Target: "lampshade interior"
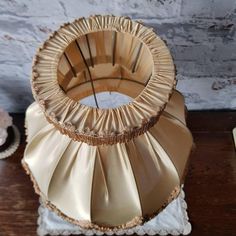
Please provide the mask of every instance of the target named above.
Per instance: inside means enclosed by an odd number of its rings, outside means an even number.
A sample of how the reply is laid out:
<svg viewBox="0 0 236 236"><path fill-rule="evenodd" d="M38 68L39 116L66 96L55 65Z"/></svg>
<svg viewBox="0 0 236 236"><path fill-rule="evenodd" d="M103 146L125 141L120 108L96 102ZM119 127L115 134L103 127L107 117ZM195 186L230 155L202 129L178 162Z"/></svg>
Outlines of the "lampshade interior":
<svg viewBox="0 0 236 236"><path fill-rule="evenodd" d="M152 57L148 47L135 37L128 33L123 33L109 30L94 32L81 36L69 44L60 58L58 66L58 81L61 88L71 99L78 101L93 94L97 108L99 106L96 94L102 92L117 92L133 98L137 97L146 85L152 75L153 63Z"/></svg>

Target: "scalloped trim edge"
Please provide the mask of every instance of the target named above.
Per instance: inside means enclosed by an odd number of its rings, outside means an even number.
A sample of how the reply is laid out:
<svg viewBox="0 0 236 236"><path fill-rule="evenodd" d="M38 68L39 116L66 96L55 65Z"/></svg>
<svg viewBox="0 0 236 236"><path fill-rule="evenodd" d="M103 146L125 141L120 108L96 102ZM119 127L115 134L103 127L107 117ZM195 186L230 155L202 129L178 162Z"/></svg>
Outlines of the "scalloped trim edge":
<svg viewBox="0 0 236 236"><path fill-rule="evenodd" d="M152 235L156 234L161 235L168 235L166 234L178 235L182 234L183 235L187 235L191 233L192 229L191 222L190 224L189 219L187 211L187 204L185 200L185 194L183 190L183 184L179 195L180 196L178 196L180 200L180 205L183 217L183 227L181 230L173 229L161 229L155 230L150 228L150 229L141 226L141 228L127 229L123 229L116 231L102 232L95 229L82 229L84 228L76 229L68 229L70 230L57 229L53 230L47 229L45 223L42 218L43 218L43 212L45 207L44 206L41 198L39 198L40 205L38 209L38 212L39 216L37 220L37 226L38 224L37 233L39 236L52 235L73 235L77 234L90 235L102 235L106 233L110 235L124 235L124 234L128 235L132 234L145 235L143 234Z"/></svg>
<svg viewBox="0 0 236 236"><path fill-rule="evenodd" d="M79 226L84 229L91 230L91 229L100 231L101 232L114 232L118 231L122 229L128 229L132 228L136 226L142 225L152 219L157 215L171 202L179 196L181 188L180 186L176 186L172 191L167 199L163 205L156 211L151 214L144 216L137 216L135 217L130 221L124 224L118 226L114 226L98 225L89 221L81 220L76 220L70 217L65 214L60 210L52 203L48 200L46 198L40 189L26 162L22 159L21 163L24 169L29 176L33 184L34 189L37 194L42 197L42 200L45 206L46 207L57 214L60 217L68 222Z"/></svg>

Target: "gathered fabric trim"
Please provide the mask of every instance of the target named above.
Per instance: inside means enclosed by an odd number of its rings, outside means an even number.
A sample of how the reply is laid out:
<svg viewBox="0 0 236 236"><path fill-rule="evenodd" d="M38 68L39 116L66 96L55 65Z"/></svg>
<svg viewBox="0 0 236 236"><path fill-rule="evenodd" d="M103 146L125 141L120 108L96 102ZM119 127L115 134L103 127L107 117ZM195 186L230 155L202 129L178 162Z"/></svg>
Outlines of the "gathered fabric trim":
<svg viewBox="0 0 236 236"><path fill-rule="evenodd" d="M85 142L91 145L99 145L103 144L110 145L120 142L126 142L144 133L154 125L158 120L163 110L168 102L176 84L175 75L175 67L169 51L164 42L154 33L152 29L145 26L139 22L133 21L127 17L118 17L107 15L103 16L97 15L78 19L71 23L66 23L58 30L53 33L38 50L33 63L31 84L34 97L39 104L49 122L53 124L61 133L67 135L74 140ZM153 68L151 77L146 86L138 96L130 103L116 108L104 109L95 108L84 105L68 97L60 87L57 76L58 63L67 46L72 42L82 36L92 32L107 30L127 33L140 40L148 49L152 57ZM106 125L109 121L112 125ZM106 131L103 127L107 127Z"/></svg>

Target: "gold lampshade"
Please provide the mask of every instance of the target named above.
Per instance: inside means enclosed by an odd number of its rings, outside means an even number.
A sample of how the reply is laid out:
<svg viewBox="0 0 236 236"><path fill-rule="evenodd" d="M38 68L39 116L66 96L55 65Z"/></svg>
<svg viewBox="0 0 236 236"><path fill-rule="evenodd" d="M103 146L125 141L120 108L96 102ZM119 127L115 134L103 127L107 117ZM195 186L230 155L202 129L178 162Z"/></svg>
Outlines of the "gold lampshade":
<svg viewBox="0 0 236 236"><path fill-rule="evenodd" d="M184 179L185 171L193 143L192 136L185 123L185 109L183 96L175 88L175 70L171 55L164 42L149 28L126 17L104 16L92 16L86 19L82 18L64 25L49 38L38 51L33 64L32 75L32 90L36 101L26 111L27 145L22 163L34 182L35 189L41 196L47 206L67 220L84 228L93 228L101 230L113 230L132 227L143 223L156 215L172 200L177 196ZM115 92L129 96L133 101L114 108L101 108L97 96L99 92ZM95 106L82 105L82 100L89 96L93 96Z"/></svg>

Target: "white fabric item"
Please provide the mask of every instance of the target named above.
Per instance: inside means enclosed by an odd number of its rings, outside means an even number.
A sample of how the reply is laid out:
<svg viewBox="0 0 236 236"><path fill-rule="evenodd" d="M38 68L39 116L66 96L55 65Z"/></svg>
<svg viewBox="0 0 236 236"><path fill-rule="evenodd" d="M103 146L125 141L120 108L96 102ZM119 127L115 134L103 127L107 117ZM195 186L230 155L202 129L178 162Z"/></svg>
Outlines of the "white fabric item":
<svg viewBox="0 0 236 236"><path fill-rule="evenodd" d="M10 156L16 151L19 146L20 142L20 134L18 128L14 125L12 125L12 126L14 133L15 137L13 143L5 150L1 152L0 153L0 159L2 159L6 158Z"/></svg>
<svg viewBox="0 0 236 236"><path fill-rule="evenodd" d="M191 231L191 225L187 213L187 204L184 199L185 195L183 189L182 190L178 197L174 200L161 212L154 218L143 225L139 226L129 229L124 229L114 232L106 232L107 235L113 235L111 234L120 235L126 234L128 235L136 233L136 234L141 235L147 234L150 235L157 235L155 234L164 235L170 234L173 235L181 235L179 234L188 235ZM101 235L105 233L95 230L85 230L80 227L67 222L58 216L53 212L46 208L40 202L38 224L38 228L37 232L39 236L52 235L77 235L81 234L88 235Z"/></svg>
<svg viewBox="0 0 236 236"><path fill-rule="evenodd" d="M5 143L8 136L7 129L3 128L0 127L0 146L4 144Z"/></svg>
<svg viewBox="0 0 236 236"><path fill-rule="evenodd" d="M4 111L1 107L0 110L0 146L4 144L8 136L7 129L10 126L12 126L12 118L13 117L9 116L8 112Z"/></svg>
<svg viewBox="0 0 236 236"><path fill-rule="evenodd" d="M1 108L0 109L0 128L2 128L7 129L10 125L11 127L13 123L12 122L12 117L8 114L9 113Z"/></svg>

